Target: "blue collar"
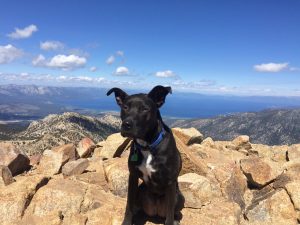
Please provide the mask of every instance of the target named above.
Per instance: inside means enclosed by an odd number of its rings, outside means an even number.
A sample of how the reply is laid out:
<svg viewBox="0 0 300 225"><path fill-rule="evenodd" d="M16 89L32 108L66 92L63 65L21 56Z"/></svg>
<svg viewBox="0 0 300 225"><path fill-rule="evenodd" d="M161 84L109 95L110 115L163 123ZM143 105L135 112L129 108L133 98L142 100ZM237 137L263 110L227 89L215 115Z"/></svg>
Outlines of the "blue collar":
<svg viewBox="0 0 300 225"><path fill-rule="evenodd" d="M143 146L139 144L135 141L134 142L135 147L140 150L144 148L150 148L148 149L153 150L160 144L164 137L166 132L164 128L162 126L162 128L158 136L155 141L150 144L146 146Z"/></svg>

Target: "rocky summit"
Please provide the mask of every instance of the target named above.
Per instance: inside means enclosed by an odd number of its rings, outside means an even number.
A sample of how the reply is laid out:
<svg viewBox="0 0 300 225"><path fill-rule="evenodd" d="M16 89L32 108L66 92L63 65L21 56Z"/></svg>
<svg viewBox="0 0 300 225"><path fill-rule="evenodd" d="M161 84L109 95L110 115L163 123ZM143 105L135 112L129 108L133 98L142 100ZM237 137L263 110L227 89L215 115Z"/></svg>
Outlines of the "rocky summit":
<svg viewBox="0 0 300 225"><path fill-rule="evenodd" d="M65 143L44 151L40 154L27 156L21 146L5 143L0 143L0 225L41 225L116 225L121 224L125 210L128 178L127 159L131 142L117 133L100 142L84 137L77 142L65 138ZM300 144L277 146L270 146L252 143L248 136L240 136L230 141L216 141L211 138L203 138L202 134L194 128L186 129L173 128L174 135L183 160L183 168L178 179L180 188L185 198L185 205L182 211L181 225L282 225L295 225L300 223ZM145 218L142 214L135 218L137 224L144 224L148 225L161 224L161 220Z"/></svg>

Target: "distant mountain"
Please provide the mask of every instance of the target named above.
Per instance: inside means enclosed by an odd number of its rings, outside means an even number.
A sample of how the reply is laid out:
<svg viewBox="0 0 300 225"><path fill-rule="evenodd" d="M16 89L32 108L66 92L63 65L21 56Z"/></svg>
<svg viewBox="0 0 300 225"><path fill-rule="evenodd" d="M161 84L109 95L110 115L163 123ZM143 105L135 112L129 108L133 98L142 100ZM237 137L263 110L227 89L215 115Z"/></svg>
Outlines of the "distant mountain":
<svg viewBox="0 0 300 225"><path fill-rule="evenodd" d="M289 110L265 110L260 112L248 113L242 113L217 117L210 119L189 119L191 120L180 119L164 118L164 120L170 127L184 127L182 128L194 127L203 133L205 137L211 137L215 140L231 140L240 135L249 135L251 143L258 143L272 145L278 145L300 143L300 109L291 109ZM120 124L120 120L119 116L109 114L105 114L97 116L87 116L72 112L68 112L61 114L51 114L43 119L31 122L27 129L24 125L20 127L12 124L4 129L0 126L0 139L12 141L20 146L26 152L31 154L37 151L42 152L55 146L67 143L76 143L84 137L89 137L96 142L103 140L112 133L119 132Z"/></svg>
<svg viewBox="0 0 300 225"><path fill-rule="evenodd" d="M53 87L30 85L0 85L0 120L26 120L42 118L50 114L59 114L72 111L84 114L95 115L100 112L113 111L119 111L119 108L115 102L115 100L112 96L106 97L107 88L85 87ZM168 96L166 100L166 104L161 108L162 115L170 117L183 118L211 118L215 116L241 112L258 111L270 108L283 108L300 107L300 97L284 97L262 96L230 96L206 95L195 93L184 93L173 90L173 94ZM130 90L125 89L129 94L142 92L146 93L150 90Z"/></svg>
<svg viewBox="0 0 300 225"><path fill-rule="evenodd" d="M12 136L10 140L19 145L26 152L30 154L37 152L42 152L47 149L50 149L55 146L67 143L76 143L84 137L88 137L95 141L96 143L105 139L108 135L119 131L120 122L118 118L112 115L106 115L99 117L93 117L81 115L73 112L68 112L60 115L52 114L41 120L34 121L23 131Z"/></svg>
<svg viewBox="0 0 300 225"><path fill-rule="evenodd" d="M31 85L0 85L0 120L27 120L43 118L49 114L61 113L70 111L85 112L89 113L93 111L93 109L99 109L103 105L105 106L109 100L105 94L105 89L98 88L70 87L51 87Z"/></svg>
<svg viewBox="0 0 300 225"><path fill-rule="evenodd" d="M210 119L175 120L168 120L168 123L173 127L194 127L198 129L207 137L211 137L215 140L230 140L239 135L246 135L250 136L250 141L253 143L258 143L270 145L279 145L300 143L300 109L287 109L283 110L266 110L259 112L245 113L241 113L230 115L220 116Z"/></svg>

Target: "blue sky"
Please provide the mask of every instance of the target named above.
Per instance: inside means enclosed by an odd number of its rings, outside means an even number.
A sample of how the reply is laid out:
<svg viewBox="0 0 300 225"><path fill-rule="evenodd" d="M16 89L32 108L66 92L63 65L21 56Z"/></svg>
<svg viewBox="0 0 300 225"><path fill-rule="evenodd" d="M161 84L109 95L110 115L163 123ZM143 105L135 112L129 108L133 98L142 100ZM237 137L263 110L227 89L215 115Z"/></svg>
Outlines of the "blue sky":
<svg viewBox="0 0 300 225"><path fill-rule="evenodd" d="M171 85L175 91L195 92L208 94L300 96L300 0L278 0L218 1L214 0L206 1L195 0L153 1L112 0L108 1L62 1L54 0L48 1L28 0L24 1L0 0L0 84L30 84L64 86L87 86L108 87L117 86L129 89L148 89L157 84Z"/></svg>

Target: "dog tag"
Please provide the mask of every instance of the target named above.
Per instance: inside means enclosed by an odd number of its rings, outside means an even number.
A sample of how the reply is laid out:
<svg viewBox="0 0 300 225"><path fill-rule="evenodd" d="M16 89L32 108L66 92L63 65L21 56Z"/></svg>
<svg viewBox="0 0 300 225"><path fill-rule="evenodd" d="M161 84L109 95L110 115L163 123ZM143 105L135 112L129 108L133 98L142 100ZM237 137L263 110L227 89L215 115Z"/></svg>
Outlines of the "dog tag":
<svg viewBox="0 0 300 225"><path fill-rule="evenodd" d="M135 153L131 156L131 161L135 162L138 161L138 155L139 154Z"/></svg>

